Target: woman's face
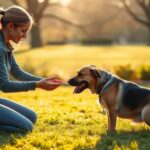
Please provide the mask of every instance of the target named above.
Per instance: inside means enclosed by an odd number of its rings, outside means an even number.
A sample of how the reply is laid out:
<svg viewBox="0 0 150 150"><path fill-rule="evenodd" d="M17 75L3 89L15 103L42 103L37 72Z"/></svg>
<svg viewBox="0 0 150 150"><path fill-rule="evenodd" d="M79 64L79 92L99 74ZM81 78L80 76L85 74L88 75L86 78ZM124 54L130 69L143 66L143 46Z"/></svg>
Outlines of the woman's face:
<svg viewBox="0 0 150 150"><path fill-rule="evenodd" d="M29 31L31 27L31 23L27 23L22 26L15 27L13 24L10 25L9 30L10 30L9 35L9 40L12 40L15 44L16 42L16 44L20 42L22 38L26 38L27 34Z"/></svg>

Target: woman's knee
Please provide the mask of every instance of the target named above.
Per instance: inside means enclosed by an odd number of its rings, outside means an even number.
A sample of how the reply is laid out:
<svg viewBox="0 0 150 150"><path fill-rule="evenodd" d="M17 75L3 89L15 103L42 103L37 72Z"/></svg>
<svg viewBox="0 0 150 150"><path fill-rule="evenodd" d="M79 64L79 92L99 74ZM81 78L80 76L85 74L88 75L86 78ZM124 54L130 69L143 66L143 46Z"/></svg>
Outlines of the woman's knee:
<svg viewBox="0 0 150 150"><path fill-rule="evenodd" d="M33 124L35 124L37 120L37 115L33 110L30 118L30 120L31 120Z"/></svg>
<svg viewBox="0 0 150 150"><path fill-rule="evenodd" d="M26 122L21 128L21 132L24 133L32 132L33 128L33 123L30 121Z"/></svg>
<svg viewBox="0 0 150 150"><path fill-rule="evenodd" d="M27 118L34 124L36 123L37 119L37 114L33 111L31 109L27 109L29 110L25 112L27 113L22 114Z"/></svg>

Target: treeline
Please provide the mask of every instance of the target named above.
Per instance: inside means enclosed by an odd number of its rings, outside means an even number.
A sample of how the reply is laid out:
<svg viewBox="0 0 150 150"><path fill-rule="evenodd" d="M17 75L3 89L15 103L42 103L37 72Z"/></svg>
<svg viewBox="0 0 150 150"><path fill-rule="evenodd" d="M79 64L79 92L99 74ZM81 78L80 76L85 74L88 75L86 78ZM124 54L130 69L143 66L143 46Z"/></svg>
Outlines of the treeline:
<svg viewBox="0 0 150 150"><path fill-rule="evenodd" d="M135 81L142 81L140 80L146 81L150 81L150 65L144 65L137 68L132 68L131 65L127 64L129 65L123 65L115 67L113 73L126 80ZM33 65L27 65L27 63L25 63L25 66L24 64L23 69L33 74L45 77L49 76L49 72L48 74L47 69L48 66L46 64L42 65L44 67L36 67ZM39 68L42 68L40 71ZM59 77L62 78L64 77Z"/></svg>

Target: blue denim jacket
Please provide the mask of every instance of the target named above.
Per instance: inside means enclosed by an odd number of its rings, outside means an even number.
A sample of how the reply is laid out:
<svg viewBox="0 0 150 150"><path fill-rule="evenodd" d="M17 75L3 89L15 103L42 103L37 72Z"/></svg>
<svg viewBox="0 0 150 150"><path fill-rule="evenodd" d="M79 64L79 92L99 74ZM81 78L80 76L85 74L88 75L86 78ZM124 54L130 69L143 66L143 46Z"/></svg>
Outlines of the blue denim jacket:
<svg viewBox="0 0 150 150"><path fill-rule="evenodd" d="M22 70L19 66L16 61L13 52L13 47L12 49L11 45L6 45L6 43L4 41L4 37L2 31L0 31L0 90L4 92L18 92L22 91L35 90L36 82L37 81L43 78L39 77L30 74ZM11 76L18 81L13 81L9 80L9 75L13 75Z"/></svg>

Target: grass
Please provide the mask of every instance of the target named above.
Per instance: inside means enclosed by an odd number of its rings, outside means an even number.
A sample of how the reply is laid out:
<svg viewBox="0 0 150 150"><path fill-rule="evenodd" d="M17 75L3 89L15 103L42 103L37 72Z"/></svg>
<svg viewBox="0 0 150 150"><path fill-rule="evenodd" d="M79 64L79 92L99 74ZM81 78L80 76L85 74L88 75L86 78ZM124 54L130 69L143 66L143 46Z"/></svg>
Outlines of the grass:
<svg viewBox="0 0 150 150"><path fill-rule="evenodd" d="M150 134L149 127L144 124L132 125L130 120L118 119L117 124L118 133L107 134L106 130L107 126L107 116L101 113L101 107L97 103L97 95L91 95L87 90L77 96L72 94L73 89L69 87L61 87L56 90L52 92L43 91L43 90L32 91L25 93L26 92L7 94L1 93L1 96L13 100L31 108L38 113L38 121L35 126L33 132L25 136L23 136L16 134L12 134L0 133L0 148L7 150L16 150L21 149L26 150L35 149L42 150L59 149L70 150L74 149L81 150L81 149L88 150L93 149L97 150L114 149L135 149L133 150L139 149L146 150L150 145L149 141L150 139Z"/></svg>
<svg viewBox="0 0 150 150"><path fill-rule="evenodd" d="M34 110L38 116L38 120L34 127L33 132L28 134L25 136L17 134L8 134L1 132L0 135L0 149L7 150L83 150L139 150L147 150L150 146L150 128L144 124L132 125L130 120L124 120L119 118L117 121L117 133L106 133L107 123L107 116L101 113L101 108L97 103L97 96L90 94L87 90L80 94L72 94L74 88L70 87L60 87L52 92L40 90L17 93L0 93L1 96L22 104ZM150 57L150 51L149 47L102 47L85 47L68 45L60 47L56 46L50 47L42 47L44 48L30 51L16 51L16 55L17 59L22 66L26 63L29 65L33 65L37 67L37 71L39 66L50 74L56 73L57 72L66 80L73 75L80 66L87 64L93 64L99 67L107 68L111 70L117 65L124 64L130 64L136 67L144 64L148 65L150 62L149 55Z"/></svg>

